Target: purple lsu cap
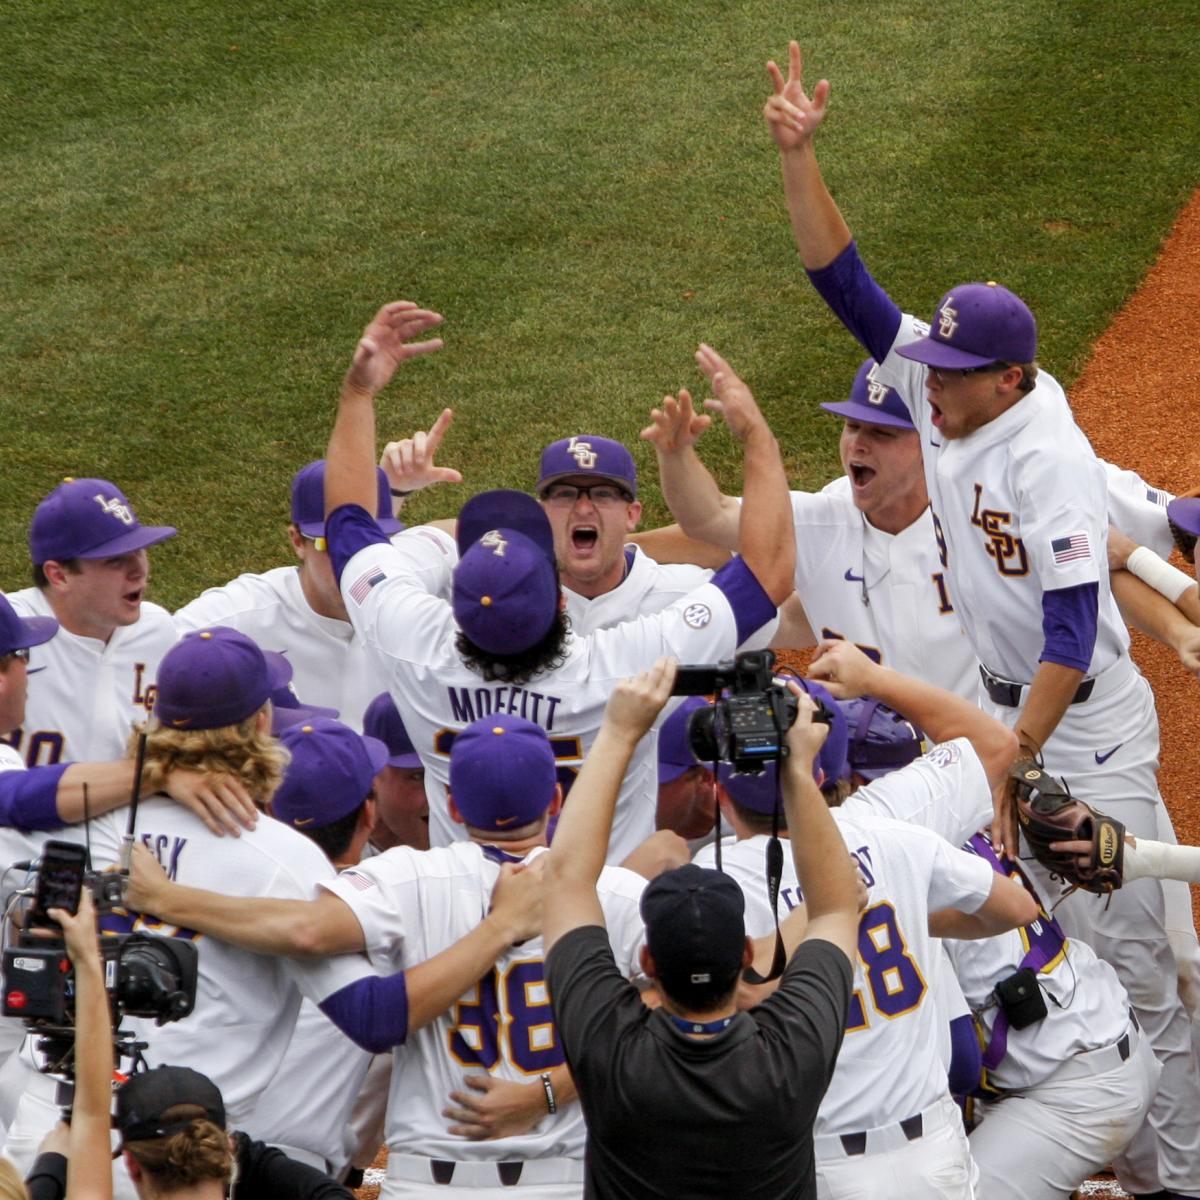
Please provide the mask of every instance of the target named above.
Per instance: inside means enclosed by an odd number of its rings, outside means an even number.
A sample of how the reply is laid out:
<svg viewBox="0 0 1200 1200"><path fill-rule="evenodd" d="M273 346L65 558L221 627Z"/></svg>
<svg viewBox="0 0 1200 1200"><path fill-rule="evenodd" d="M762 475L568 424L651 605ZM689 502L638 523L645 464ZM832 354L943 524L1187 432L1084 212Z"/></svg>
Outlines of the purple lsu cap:
<svg viewBox="0 0 1200 1200"><path fill-rule="evenodd" d="M0 659L10 655L15 651L26 650L49 641L58 632L59 624L54 618L40 617L24 618L18 615L4 595L0 592Z"/></svg>
<svg viewBox="0 0 1200 1200"><path fill-rule="evenodd" d="M306 538L315 538L325 536L325 504L324 485L326 464L324 460L317 460L300 469L293 477L291 493L291 521ZM382 531L389 536L402 530L406 527L393 516L389 485L384 471L377 467L377 507L375 519Z"/></svg>
<svg viewBox="0 0 1200 1200"><path fill-rule="evenodd" d="M286 729L279 740L290 752L291 758L281 785L272 798L270 808L276 819L299 830L329 825L357 809L370 793L375 776L387 765L388 751L384 743L374 738L360 735L340 722L326 718L320 718Z"/></svg>
<svg viewBox="0 0 1200 1200"><path fill-rule="evenodd" d="M945 294L937 307L928 336L896 348L903 357L935 367L958 369L984 366L994 362L1027 363L1036 359L1037 329L1033 314L1018 296L993 281L961 285Z"/></svg>
<svg viewBox="0 0 1200 1200"><path fill-rule="evenodd" d="M696 766L706 766L697 761L690 748L687 728L691 713L701 708L709 707L709 702L702 696L692 696L684 699L663 724L658 734L658 781L660 785L672 782L688 770Z"/></svg>
<svg viewBox="0 0 1200 1200"><path fill-rule="evenodd" d="M637 473L632 455L624 445L612 439L591 435L579 435L557 441L546 447L541 456L538 486L538 495L543 495L549 486L563 479L578 476L591 476L612 481L622 486L633 499L637 493Z"/></svg>
<svg viewBox="0 0 1200 1200"><path fill-rule="evenodd" d="M1167 506L1167 514L1169 522L1183 532L1194 537L1200 536L1200 498L1194 497L1179 497L1170 501Z"/></svg>
<svg viewBox="0 0 1200 1200"><path fill-rule="evenodd" d="M91 559L108 558L135 552L176 536L174 527L142 526L127 498L112 482L96 478L71 479L67 478L38 504L32 519L29 535L31 559L35 565L78 558Z"/></svg>
<svg viewBox="0 0 1200 1200"><path fill-rule="evenodd" d="M714 987L733 986L741 966L745 947L744 896L737 882L723 872L690 864L658 874L641 893L640 910L646 931L647 946L658 974L671 997L685 1002L694 995L711 996Z"/></svg>
<svg viewBox="0 0 1200 1200"><path fill-rule="evenodd" d="M363 720L363 729L365 734L384 743L389 753L387 765L407 769L422 767L422 761L415 749L390 694L385 692L375 697L366 709Z"/></svg>
<svg viewBox="0 0 1200 1200"><path fill-rule="evenodd" d="M222 1095L216 1085L207 1077L187 1067L161 1066L132 1075L117 1091L115 1124L122 1136L123 1143L165 1137L187 1128L196 1116L165 1121L164 1114L176 1107L185 1105L201 1108L203 1116L223 1130L226 1118Z"/></svg>
<svg viewBox="0 0 1200 1200"><path fill-rule="evenodd" d="M158 690L153 712L162 725L180 730L203 730L234 725L251 717L270 699L272 692L290 681L292 669L284 655L263 652L251 638L230 628L218 626L189 632L167 652L160 664L156 682Z"/></svg>
<svg viewBox="0 0 1200 1200"><path fill-rule="evenodd" d="M470 640L489 653L502 656L518 654L539 642L550 629L558 612L560 593L551 527L539 503L527 494L506 489L478 494L464 505L458 517L457 538L461 558L454 571L452 603L456 621Z"/></svg>
<svg viewBox="0 0 1200 1200"><path fill-rule="evenodd" d="M449 771L449 792L468 827L495 832L520 828L542 817L552 801L557 778L554 754L545 730L524 718L504 713L479 718L457 734L451 748Z"/></svg>
<svg viewBox="0 0 1200 1200"><path fill-rule="evenodd" d="M870 424L896 427L911 430L915 428L908 411L896 390L877 381L878 364L869 357L858 369L848 400L834 403L824 403L819 406L824 410L854 421Z"/></svg>
<svg viewBox="0 0 1200 1200"><path fill-rule="evenodd" d="M870 780L881 777L912 762L923 753L923 732L892 709L870 696L842 702L850 732L847 750L847 758L850 771Z"/></svg>

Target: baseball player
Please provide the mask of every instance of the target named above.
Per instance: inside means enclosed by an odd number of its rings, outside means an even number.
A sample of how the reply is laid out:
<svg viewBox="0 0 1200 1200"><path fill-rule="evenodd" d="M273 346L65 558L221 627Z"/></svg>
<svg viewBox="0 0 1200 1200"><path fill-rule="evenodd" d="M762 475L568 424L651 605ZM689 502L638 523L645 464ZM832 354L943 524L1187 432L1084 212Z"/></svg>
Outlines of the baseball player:
<svg viewBox="0 0 1200 1200"><path fill-rule="evenodd" d="M871 1195L894 1191L905 1196L972 1195L972 1170L958 1110L949 1098L946 1068L941 1051L947 1024L931 990L939 971L940 950L928 933L929 913L942 908L963 909L965 936L988 936L1032 919L1035 905L1015 887L996 888L978 864L933 832L848 802L832 814L869 888L869 897L860 921L854 997L836 1070L821 1105L816 1128L818 1195L828 1197ZM1004 776L1012 745L1012 736L965 701L881 670L878 677L882 694L928 707L933 735L963 733L936 744L926 757L870 786L885 807L945 807L950 797L984 815L991 809L991 789ZM726 812L736 837L722 847L722 863L744 889L747 906L747 933L757 937L773 928L775 919L766 890L762 866L775 802L776 778L773 766L758 777L722 772ZM795 875L785 868L780 895L780 917L800 902ZM815 660L813 673L828 673L831 665L860 654L844 643L835 654ZM814 766L821 773L837 772L841 764L823 754ZM706 847L696 859L703 865L715 861L714 850ZM845 720L830 700L837 721Z"/></svg>
<svg viewBox="0 0 1200 1200"><path fill-rule="evenodd" d="M775 89L764 110L783 159L785 188L798 248L816 288L879 364L880 382L895 388L919 431L927 483L956 612L981 663L984 707L1015 729L1025 755L1043 755L1047 770L1068 780L1076 793L1146 837L1157 834L1157 722L1150 688L1128 657L1128 635L1110 591L1105 546L1108 530L1104 472L1072 418L1062 387L1036 364L1036 322L1020 298L992 283L966 284L944 294L930 327L901 312L870 277L820 176L811 138L827 110L828 83L819 83L811 98L802 89L799 47L792 42L788 77L770 63ZM1069 896L1055 911L1066 932L1087 941L1115 968L1164 1069L1151 1116L1158 1146L1140 1148L1144 1164L1136 1178L1140 1191L1168 1187L1200 1193L1200 1130L1192 1117L1200 1103L1200 1086L1187 1019L1176 990L1177 967L1164 926L1162 885L1148 879L1120 891L1108 905L1083 892ZM1009 815L1004 836L1006 854L1017 854L1015 823Z"/></svg>
<svg viewBox="0 0 1200 1200"><path fill-rule="evenodd" d="M408 735L390 696L385 691L371 701L363 717L363 733L384 743L389 753L387 763L375 778L375 794L377 821L369 843L375 850L383 851L398 845L406 845L419 850L429 849L429 808L425 785L425 768Z"/></svg>
<svg viewBox="0 0 1200 1200"><path fill-rule="evenodd" d="M713 835L716 813L716 780L710 766L697 762L690 748L687 729L691 714L708 703L701 697L689 697L677 706L661 727L658 739L658 799L655 827L673 831L690 842L692 854Z"/></svg>
<svg viewBox="0 0 1200 1200"><path fill-rule="evenodd" d="M177 637L167 612L144 599L150 572L146 549L175 535L174 528L141 525L125 494L109 481L94 479L67 479L40 502L31 521L29 540L35 586L7 595L19 615L56 618L62 628L58 636L31 651L30 668L38 677L30 685L25 721L9 740L29 766L67 761L105 761L123 757L132 728L144 720L153 707L155 676L160 659Z"/></svg>
<svg viewBox="0 0 1200 1200"><path fill-rule="evenodd" d="M263 649L285 653L293 667L295 689L305 700L336 708L342 721L359 731L367 703L385 686L381 675L347 620L345 607L332 572L325 542L324 509L325 463L320 459L301 468L292 479L289 536L298 564L257 573L246 573L224 585L208 589L175 613L174 620L181 633L215 624L235 628L253 638ZM375 509L382 530L389 536L404 529L391 515L391 503L383 471L375 471L377 494Z"/></svg>
<svg viewBox="0 0 1200 1200"><path fill-rule="evenodd" d="M355 476L374 437L373 399L403 359L438 347L439 341L405 345L405 338L437 324L441 318L405 301L383 307L364 335L348 372L329 451L326 487L330 546L352 622L387 667L390 693L427 769L431 842L441 846L457 837L444 798L452 736L482 714L512 712L535 721L550 733L563 776L572 777L600 727L605 700L614 682L667 650L688 661L715 661L727 656L773 616L776 605L792 591L790 512L779 451L745 385L713 350L703 346L697 358L714 383L719 409L744 447L747 490L741 558L662 612L579 638L564 624L552 529L541 506L520 492L494 492L477 496L460 511L457 535L460 554L449 603L424 590L401 537L393 546L378 529L362 502L370 499ZM639 747L624 787L608 852L618 862L654 831L654 746Z"/></svg>

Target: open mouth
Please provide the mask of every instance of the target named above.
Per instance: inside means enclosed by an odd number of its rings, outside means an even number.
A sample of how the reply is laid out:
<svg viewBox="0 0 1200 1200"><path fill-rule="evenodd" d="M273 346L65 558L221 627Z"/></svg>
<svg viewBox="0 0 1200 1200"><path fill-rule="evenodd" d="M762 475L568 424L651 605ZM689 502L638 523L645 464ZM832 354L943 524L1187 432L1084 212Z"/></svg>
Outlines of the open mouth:
<svg viewBox="0 0 1200 1200"><path fill-rule="evenodd" d="M598 531L595 527L587 526L580 526L571 531L571 541L573 549L585 552L594 548L598 539Z"/></svg>
<svg viewBox="0 0 1200 1200"><path fill-rule="evenodd" d="M123 599L127 604L136 605L140 603L143 598L144 592L144 588L140 588L129 591L123 594Z"/></svg>
<svg viewBox="0 0 1200 1200"><path fill-rule="evenodd" d="M940 429L943 421L943 413L939 406L929 399L929 403L932 411L932 422L934 426Z"/></svg>
<svg viewBox="0 0 1200 1200"><path fill-rule="evenodd" d="M849 466L849 471L852 483L857 487L862 487L869 483L876 475L876 469L860 464L851 463Z"/></svg>

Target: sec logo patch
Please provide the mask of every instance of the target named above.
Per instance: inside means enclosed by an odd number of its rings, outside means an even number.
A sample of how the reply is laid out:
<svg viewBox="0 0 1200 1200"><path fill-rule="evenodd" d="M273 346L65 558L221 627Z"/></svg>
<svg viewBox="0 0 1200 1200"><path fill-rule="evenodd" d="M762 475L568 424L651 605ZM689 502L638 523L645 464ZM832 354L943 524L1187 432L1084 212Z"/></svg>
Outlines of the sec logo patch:
<svg viewBox="0 0 1200 1200"><path fill-rule="evenodd" d="M704 603L695 603L690 605L684 610L683 619L688 626L695 629L701 629L707 626L712 618L711 609Z"/></svg>
<svg viewBox="0 0 1200 1200"><path fill-rule="evenodd" d="M951 743L945 743L934 746L924 757L926 761L936 767L943 768L954 764L959 761L961 754L959 747Z"/></svg>

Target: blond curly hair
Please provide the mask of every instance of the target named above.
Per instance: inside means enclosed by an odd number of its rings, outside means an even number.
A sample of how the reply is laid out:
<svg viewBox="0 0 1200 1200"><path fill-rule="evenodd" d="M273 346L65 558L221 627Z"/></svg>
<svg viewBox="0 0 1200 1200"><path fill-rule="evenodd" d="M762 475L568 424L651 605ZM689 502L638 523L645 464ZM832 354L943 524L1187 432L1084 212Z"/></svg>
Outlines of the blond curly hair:
<svg viewBox="0 0 1200 1200"><path fill-rule="evenodd" d="M269 723L258 720L261 710L235 725L202 730L181 730L168 727L153 718L146 729L147 741L142 790L147 794L163 790L167 776L176 769L199 772L223 773L235 776L245 785L259 807L265 808L280 785L290 759L290 753L271 735ZM139 734L135 733L130 743L130 756L134 755Z"/></svg>

